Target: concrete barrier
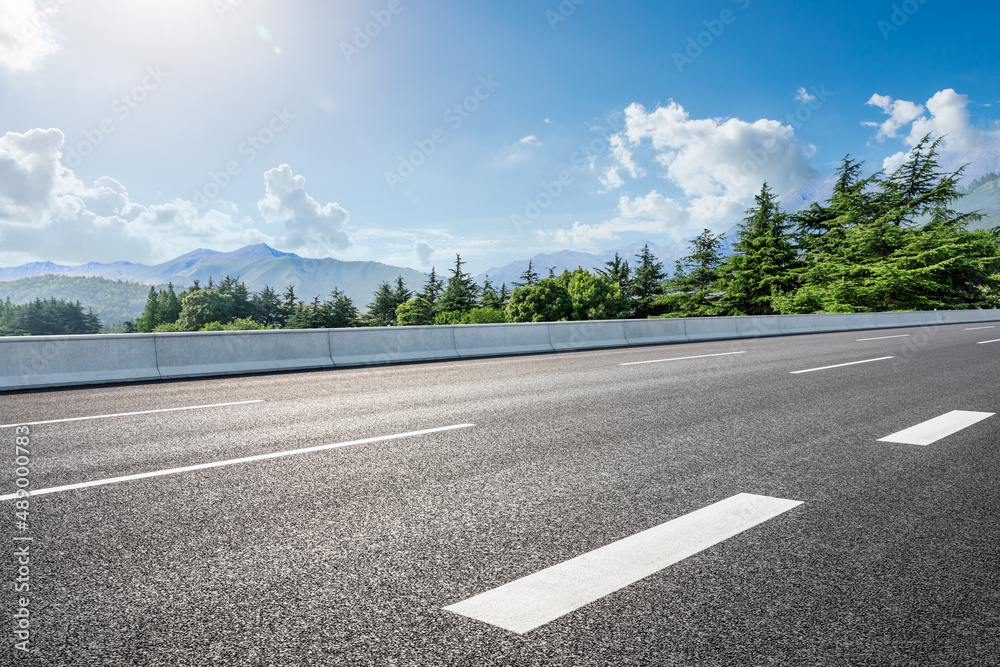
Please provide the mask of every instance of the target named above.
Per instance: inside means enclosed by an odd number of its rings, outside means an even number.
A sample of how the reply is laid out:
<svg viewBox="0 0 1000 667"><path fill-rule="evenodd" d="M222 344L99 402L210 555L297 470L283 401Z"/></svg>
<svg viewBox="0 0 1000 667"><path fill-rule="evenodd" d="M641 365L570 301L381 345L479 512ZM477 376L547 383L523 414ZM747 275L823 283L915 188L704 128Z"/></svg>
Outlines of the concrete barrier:
<svg viewBox="0 0 1000 667"><path fill-rule="evenodd" d="M412 327L383 327L328 330L332 358L335 366L352 366L453 359L458 358L453 328L448 326L416 326Z"/></svg>
<svg viewBox="0 0 1000 667"><path fill-rule="evenodd" d="M686 333L685 318L658 318L643 320L624 320L624 331L626 340L630 346L665 344L687 342L688 338Z"/></svg>
<svg viewBox="0 0 1000 667"><path fill-rule="evenodd" d="M39 336L0 337L0 390L160 379L153 334L109 335Z"/></svg>
<svg viewBox="0 0 1000 667"><path fill-rule="evenodd" d="M549 323L518 323L514 324L453 325L455 348L460 357L469 357L548 352L554 351L549 336Z"/></svg>
<svg viewBox="0 0 1000 667"><path fill-rule="evenodd" d="M847 317L846 324L848 330L862 330L875 328L875 323L871 313L856 313Z"/></svg>
<svg viewBox="0 0 1000 667"><path fill-rule="evenodd" d="M625 347L630 344L625 335L624 321L620 320L602 321L560 322L549 323L548 328L552 349L557 350L589 349L598 348Z"/></svg>
<svg viewBox="0 0 1000 667"><path fill-rule="evenodd" d="M161 377L172 378L233 374L253 372L333 367L326 330L264 330L260 331L172 333L156 334L156 356Z"/></svg>
<svg viewBox="0 0 1000 667"><path fill-rule="evenodd" d="M775 336L775 321L773 316L744 316L736 318L736 330L740 338L750 338L770 336Z"/></svg>
<svg viewBox="0 0 1000 667"><path fill-rule="evenodd" d="M702 318L685 318L685 330L688 340L692 341L709 340L717 340L733 338L738 338L737 323L738 317L706 317Z"/></svg>
<svg viewBox="0 0 1000 667"><path fill-rule="evenodd" d="M677 343L692 340L719 340L867 329L884 329L960 323L1000 322L1000 310L925 311L921 312L657 319L585 322L368 328L364 329L174 333L115 335L0 337L0 391L34 388L301 369L367 365L611 347Z"/></svg>

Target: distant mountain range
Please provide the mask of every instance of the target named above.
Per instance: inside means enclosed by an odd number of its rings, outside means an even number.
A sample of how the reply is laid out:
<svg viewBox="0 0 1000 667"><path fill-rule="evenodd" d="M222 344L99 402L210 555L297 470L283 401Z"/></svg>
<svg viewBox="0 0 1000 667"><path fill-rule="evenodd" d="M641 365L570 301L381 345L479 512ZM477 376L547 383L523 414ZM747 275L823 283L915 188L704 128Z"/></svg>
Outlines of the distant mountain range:
<svg viewBox="0 0 1000 667"><path fill-rule="evenodd" d="M337 287L363 308L370 300L381 282L393 282L400 274L410 289L422 287L427 276L419 271L373 262L349 262L329 258L321 259L304 258L292 253L281 252L263 244L257 244L226 253L200 248L163 263L152 266L121 261L107 264L91 263L75 266L64 266L48 262L37 262L9 268L0 268L0 283L47 275L75 277L100 277L149 285L163 285L171 282L178 288L189 286L196 280L204 284L211 277L217 282L226 275L239 278L252 291L261 291L266 285L281 293L289 285L295 285L297 296L306 302L317 296L324 298ZM0 298L4 291L0 285Z"/></svg>

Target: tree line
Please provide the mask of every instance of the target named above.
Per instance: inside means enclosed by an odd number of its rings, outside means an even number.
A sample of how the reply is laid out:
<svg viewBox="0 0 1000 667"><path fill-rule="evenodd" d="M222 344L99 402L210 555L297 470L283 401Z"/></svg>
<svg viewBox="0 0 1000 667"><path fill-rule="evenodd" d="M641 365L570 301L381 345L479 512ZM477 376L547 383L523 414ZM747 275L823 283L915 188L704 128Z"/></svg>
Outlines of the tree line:
<svg viewBox="0 0 1000 667"><path fill-rule="evenodd" d="M100 333L102 327L99 318L90 310L85 313L79 301L73 302L52 298L45 300L38 298L25 304L12 305L9 295L4 302L0 302L0 335L7 336L40 335L93 334Z"/></svg>

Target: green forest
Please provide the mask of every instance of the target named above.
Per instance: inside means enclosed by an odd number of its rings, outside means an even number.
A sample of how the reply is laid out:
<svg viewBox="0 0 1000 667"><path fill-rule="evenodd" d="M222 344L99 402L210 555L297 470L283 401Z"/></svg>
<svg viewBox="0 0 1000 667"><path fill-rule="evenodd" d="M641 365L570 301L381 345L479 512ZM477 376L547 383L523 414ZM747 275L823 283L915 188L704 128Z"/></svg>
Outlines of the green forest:
<svg viewBox="0 0 1000 667"><path fill-rule="evenodd" d="M81 304L53 298L46 300L37 299L26 304L14 305L9 298L0 303L0 336L40 335L93 334L101 332L101 324L99 319L92 311L84 312Z"/></svg>
<svg viewBox="0 0 1000 667"><path fill-rule="evenodd" d="M83 277L60 275L46 275L21 279L0 284L0 298L8 297L14 304L22 304L39 299L47 300L53 297L58 300L79 301L87 307L92 307L95 313L105 325L115 325L134 318L137 312L141 312L147 296L149 286L134 282L119 280L111 280L101 277Z"/></svg>
<svg viewBox="0 0 1000 667"><path fill-rule="evenodd" d="M142 317L122 323L123 332L152 332L430 325L634 318L1000 308L1000 228L968 230L967 226L982 217L974 212L959 212L961 170L943 173L938 164L939 140L923 139L894 173L863 176L863 163L846 156L840 164L831 197L796 213L785 212L766 181L742 221L732 255L723 258L722 237L706 229L692 242L690 254L676 262L670 273L646 248L633 258L616 257L595 273L582 269L541 277L531 264L513 285L476 284L459 255L445 280L432 269L426 283L413 292L401 279L380 285L363 311L336 288L325 300L301 301L291 285L280 294L269 286L252 294L237 276L175 292L174 286L148 288ZM78 305L53 299L20 306L5 305L0 324L9 333L51 333L58 312L68 317L65 329L92 330L98 320Z"/></svg>

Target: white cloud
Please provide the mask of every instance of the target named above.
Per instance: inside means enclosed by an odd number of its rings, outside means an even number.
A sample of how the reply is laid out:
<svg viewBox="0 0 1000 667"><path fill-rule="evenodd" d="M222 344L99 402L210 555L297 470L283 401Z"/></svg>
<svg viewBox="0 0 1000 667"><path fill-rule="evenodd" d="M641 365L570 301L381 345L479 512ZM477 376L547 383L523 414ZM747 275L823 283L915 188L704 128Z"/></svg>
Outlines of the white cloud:
<svg viewBox="0 0 1000 667"><path fill-rule="evenodd" d="M878 127L877 139L883 142L886 138L897 137L900 129L913 121L924 113L924 106L903 100L894 100L890 97L877 94L873 94L866 104L880 108L889 118L880 124L869 123L867 122L862 124L870 127L874 126Z"/></svg>
<svg viewBox="0 0 1000 667"><path fill-rule="evenodd" d="M348 212L335 202L321 205L305 191L305 177L294 175L289 165L283 164L264 173L266 192L265 197L258 202L258 209L268 223L284 223L287 233L284 240L285 248L329 252L342 250L352 245L352 241L343 229L349 218Z"/></svg>
<svg viewBox="0 0 1000 667"><path fill-rule="evenodd" d="M531 145L540 145L540 142L535 135L529 135L519 140L520 144Z"/></svg>
<svg viewBox="0 0 1000 667"><path fill-rule="evenodd" d="M817 97L809 93L805 87L800 87L797 91L795 98L799 103L804 104L808 104L816 101Z"/></svg>
<svg viewBox="0 0 1000 667"><path fill-rule="evenodd" d="M147 263L161 262L202 246L224 251L259 242L310 256L320 256L347 247L351 242L344 229L349 213L333 202L322 206L304 190L305 178L294 175L286 164L265 173L265 196L258 205L267 222L284 224L284 234L271 234L256 228L252 219L240 216L235 204L219 201L214 208L201 213L193 202L181 199L148 206L131 200L126 186L112 177L100 177L89 187L61 162L64 136L59 129L33 129L22 134L8 133L0 138L0 264L9 265L39 260L67 263L126 260ZM381 256L379 247L372 256Z"/></svg>
<svg viewBox="0 0 1000 667"><path fill-rule="evenodd" d="M632 198L626 195L620 196L615 218L595 224L584 224L576 221L569 230L541 230L536 233L537 238L544 242L553 242L561 246L570 246L580 248L596 248L603 242L620 239L622 234L635 233L687 236L692 232L690 211L674 199L664 196L654 190L644 196Z"/></svg>
<svg viewBox="0 0 1000 667"><path fill-rule="evenodd" d="M881 124L866 122L866 126L879 128L877 139L882 140L886 137L898 137L901 130L910 125L908 133L902 139L908 148L886 158L883 163L883 169L889 174L905 161L911 148L928 134L933 139L942 138L940 149L940 162L945 169L952 170L969 163L968 175L973 176L995 170L1000 162L1000 129L996 125L983 129L972 124L969 109L969 98L951 89L946 89L936 93L926 102L926 106L875 94L868 103L880 109L890 117Z"/></svg>
<svg viewBox="0 0 1000 667"><path fill-rule="evenodd" d="M414 258L417 266L421 268L426 268L430 266L432 256L434 252L434 249L432 245L426 241L417 239L414 243L413 250Z"/></svg>
<svg viewBox="0 0 1000 667"><path fill-rule="evenodd" d="M749 122L734 118L692 119L683 107L672 101L650 113L640 104L632 104L625 111L625 129L609 138L613 162L598 178L606 191L626 185L625 175L639 179L646 173L635 158L635 152L648 146L652 148L652 161L662 169L661 176L684 195L676 200L655 190L640 196L621 195L614 218L594 224L574 223L570 229L537 232L539 240L580 247L588 247L632 233L656 234L676 241L698 233L704 228L723 231L742 219L765 179L779 196L797 205L805 193L813 193L822 178L810 161L816 149L797 137L792 126L765 119Z"/></svg>
<svg viewBox="0 0 1000 667"><path fill-rule="evenodd" d="M38 7L35 0L4 0L0 7L0 66L13 71L27 71L34 70L47 58L56 52L58 47L50 24L51 17L59 11L60 2L48 2Z"/></svg>
<svg viewBox="0 0 1000 667"><path fill-rule="evenodd" d="M606 170L600 180L605 189L601 192L605 192L624 186L624 181L619 174L619 170L625 170L634 179L645 176L645 171L635 163L631 151L626 144L625 138L620 134L615 134L610 137L609 143L613 158L616 164Z"/></svg>

